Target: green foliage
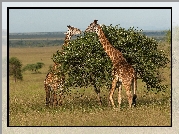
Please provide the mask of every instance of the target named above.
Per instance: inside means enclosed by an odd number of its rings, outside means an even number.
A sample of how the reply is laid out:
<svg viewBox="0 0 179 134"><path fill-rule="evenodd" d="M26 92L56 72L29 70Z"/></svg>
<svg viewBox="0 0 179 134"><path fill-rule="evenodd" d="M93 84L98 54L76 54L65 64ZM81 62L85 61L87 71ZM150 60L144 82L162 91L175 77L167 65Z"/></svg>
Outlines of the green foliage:
<svg viewBox="0 0 179 134"><path fill-rule="evenodd" d="M39 73L39 69L41 69L44 65L44 63L40 62L35 63L37 64L27 64L23 69L23 71L28 71L26 70L34 72L35 73Z"/></svg>
<svg viewBox="0 0 179 134"><path fill-rule="evenodd" d="M58 39L51 40L45 39L47 40L42 39L36 40L34 39L36 38L29 40L28 39L26 40L27 39L21 40L10 40L9 43L9 47L38 47L53 46L58 46L64 43L64 39L62 40L63 39L57 40Z"/></svg>
<svg viewBox="0 0 179 134"><path fill-rule="evenodd" d="M48 71L49 72L53 71L53 67L54 66L50 65Z"/></svg>
<svg viewBox="0 0 179 134"><path fill-rule="evenodd" d="M75 40L70 42L68 46L64 47L64 51L62 55L59 51L53 56L53 60L58 63L61 63L60 69L68 76L66 80L66 87L73 86L80 86L96 85L99 87L105 86L110 87L112 78L111 73L112 69L112 65L111 61L105 52L100 43L96 34L92 33L85 33L83 37L82 35ZM166 86L161 84L161 80L159 77L159 68L165 67L169 60L163 50L158 50L158 45L157 41L142 34L141 30L139 31L131 27L127 30L121 27L115 26L114 28L112 25L108 26L103 25L102 27L106 37L113 46L121 51L123 55L131 65L133 65L135 69L138 74L138 77L142 79L142 81L146 83L148 90L155 88L157 92L165 90Z"/></svg>
<svg viewBox="0 0 179 134"><path fill-rule="evenodd" d="M64 53L66 54L61 54L61 52L57 51L56 55L55 53L53 59L55 62L62 63L61 66L62 72L63 70L66 75L68 75L68 79L65 81L67 86L81 86L79 87L91 85L96 85L100 87L104 84L110 85L109 84L111 80L111 73L109 73L111 70L111 63L108 57L105 52L104 52L102 47L98 41L94 40L94 38L98 39L96 35L92 33L88 33L84 36L78 37L77 39L71 42L70 43L67 47L64 47ZM107 66L102 66L105 65ZM107 83L105 82L108 81Z"/></svg>
<svg viewBox="0 0 179 134"><path fill-rule="evenodd" d="M21 67L22 69L22 64L19 59L15 57L11 57L9 60L9 76L13 76L14 78L15 83L17 80L17 79L22 80L23 79L22 72Z"/></svg>
<svg viewBox="0 0 179 134"><path fill-rule="evenodd" d="M149 38L140 32L143 30L138 31L132 27L130 27L127 31L123 28L118 28L118 26L113 27L111 26L108 27L104 26L103 29L107 38L114 47L118 49L122 52L124 56L131 65L133 65L140 78L146 83L148 89L154 88L158 91L165 90L166 86L165 85L161 85L161 80L159 77L159 68L164 68L169 61L168 57L167 56L163 50L158 50L158 45L157 41L152 38Z"/></svg>

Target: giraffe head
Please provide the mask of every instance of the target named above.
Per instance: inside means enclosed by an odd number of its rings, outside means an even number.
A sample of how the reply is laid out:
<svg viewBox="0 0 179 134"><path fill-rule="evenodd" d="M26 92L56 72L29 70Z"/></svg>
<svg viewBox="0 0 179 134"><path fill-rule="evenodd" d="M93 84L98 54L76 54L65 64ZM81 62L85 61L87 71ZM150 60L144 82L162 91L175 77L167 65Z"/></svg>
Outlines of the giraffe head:
<svg viewBox="0 0 179 134"><path fill-rule="evenodd" d="M81 31L78 29L69 25L66 27L68 27L68 31L65 33L63 34L66 34L66 39L70 40L72 36L77 34L81 34Z"/></svg>
<svg viewBox="0 0 179 134"><path fill-rule="evenodd" d="M97 23L98 20L94 20L94 22L89 25L85 31L86 32L94 32L98 34L99 30L98 29L100 25L98 24Z"/></svg>

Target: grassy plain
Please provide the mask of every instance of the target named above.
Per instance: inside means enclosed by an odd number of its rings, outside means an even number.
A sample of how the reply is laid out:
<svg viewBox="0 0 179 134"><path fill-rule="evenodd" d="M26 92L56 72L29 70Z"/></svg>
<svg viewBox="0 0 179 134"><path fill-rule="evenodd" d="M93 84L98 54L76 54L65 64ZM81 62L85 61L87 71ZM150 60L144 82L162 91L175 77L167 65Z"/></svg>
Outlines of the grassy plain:
<svg viewBox="0 0 179 134"><path fill-rule="evenodd" d="M165 79L164 83L167 83L169 86L165 93L160 93L156 94L153 92L145 93L144 83L138 80L138 88L137 93L138 97L137 102L137 108L128 109L128 104L124 88L122 91L122 107L120 111L114 110L110 107L108 107L108 93L107 89L102 89L101 94L103 102L102 106L99 105L97 100L96 95L92 87L78 89L78 88L72 90L71 96L66 96L64 103L61 107L51 108L45 106L45 94L43 82L47 73L49 65L53 65L51 58L53 53L55 53L58 49L62 49L58 46L51 47L45 47L23 48L10 48L10 57L15 56L21 61L23 65L39 62L43 62L46 66L39 70L42 73L34 74L27 72L23 73L23 81L18 81L16 84L11 77L9 81L10 85L9 90L9 125L12 126L171 126L171 98L170 77L171 73L170 68L166 68L161 76ZM117 105L117 89L114 96L115 102ZM81 98L79 92L84 94Z"/></svg>

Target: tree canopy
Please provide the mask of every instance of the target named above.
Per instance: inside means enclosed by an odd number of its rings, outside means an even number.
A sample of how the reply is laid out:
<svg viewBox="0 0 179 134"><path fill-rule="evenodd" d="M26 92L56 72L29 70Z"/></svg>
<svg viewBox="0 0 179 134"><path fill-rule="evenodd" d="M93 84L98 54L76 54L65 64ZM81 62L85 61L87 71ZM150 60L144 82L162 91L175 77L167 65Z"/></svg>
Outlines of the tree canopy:
<svg viewBox="0 0 179 134"><path fill-rule="evenodd" d="M18 80L16 79L22 80L23 79L22 72L21 67L22 69L22 64L20 60L19 59L15 57L11 57L9 60L9 76L13 76L15 82Z"/></svg>
<svg viewBox="0 0 179 134"><path fill-rule="evenodd" d="M59 51L54 54L52 59L57 63L59 63L62 65L58 68L65 74L66 74L67 78L65 82L66 87L74 86L79 87L83 86L96 85L99 87L107 86L108 88L111 86L112 78L111 74L112 70L112 63L102 47L100 43L96 34L94 33L83 33L85 34L80 36L75 40L71 41L68 46L64 47L63 54ZM152 38L147 37L146 35L142 34L142 30L138 30L131 26L128 30L118 26L120 25L112 26L113 25L107 26L103 25L102 28L104 32L106 37L113 46L117 49L121 51L126 59L135 69L138 75L138 77L142 79L142 81L146 83L148 90L152 89L156 89L156 91L161 91L165 90L166 86L161 84L162 81L159 76L159 69L164 68L169 61L166 54L163 50L159 50L158 46L158 42Z"/></svg>
<svg viewBox="0 0 179 134"><path fill-rule="evenodd" d="M34 72L35 73L39 73L39 69L41 69L44 65L44 63L40 62L35 63L37 64L27 64L23 69L23 71L28 71L26 70Z"/></svg>

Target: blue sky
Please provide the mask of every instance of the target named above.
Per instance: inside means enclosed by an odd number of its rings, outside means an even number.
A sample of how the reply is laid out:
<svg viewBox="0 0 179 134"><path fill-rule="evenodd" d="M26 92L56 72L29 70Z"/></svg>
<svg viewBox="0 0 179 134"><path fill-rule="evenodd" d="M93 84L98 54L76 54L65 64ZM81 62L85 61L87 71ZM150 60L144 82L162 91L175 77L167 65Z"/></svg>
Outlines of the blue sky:
<svg viewBox="0 0 179 134"><path fill-rule="evenodd" d="M171 25L171 10L169 9L10 9L9 16L9 26L10 32L47 32L60 31L64 31L67 29L66 25L71 25L79 28L84 30L94 19L98 19L100 24L110 25L111 24L115 25L119 24L123 27L129 28L131 26L139 27L140 29L149 30L162 30L169 29Z"/></svg>
<svg viewBox="0 0 179 134"><path fill-rule="evenodd" d="M137 27L144 30L166 30L170 29L171 23L171 9L10 9L9 16L9 27L11 33L16 32L46 32L63 31L67 31L67 25L71 25L78 28L83 30L95 19L99 19L98 23L108 25L112 24L115 25L120 24L121 27L128 28L131 26ZM134 7L138 6L139 7L150 7L151 3L138 3L132 3L128 4L124 3L120 3L121 8L126 6L129 7L131 6ZM57 7L61 5L65 5L67 3L60 3L62 4L56 3L47 3L39 4L42 6L53 7L53 6ZM164 3L158 7L171 7L170 4ZM24 2L19 4L17 2L12 6L24 6ZM35 6L33 2L28 5L32 7L39 6L37 2ZM12 5L12 3L4 3L2 7L7 7L7 5ZM179 20L175 18L173 24L178 24ZM3 20L3 24L2 28L6 30L6 25ZM116 6L119 4L112 3L111 7L112 6ZM76 2L72 5L77 7ZM81 4L80 6L85 6L85 4ZM172 3L173 7L176 4ZM175 13L172 15L177 16ZM176 11L176 7L175 9L172 11ZM104 5L105 6L109 6L111 5ZM2 17L6 18L4 15Z"/></svg>

